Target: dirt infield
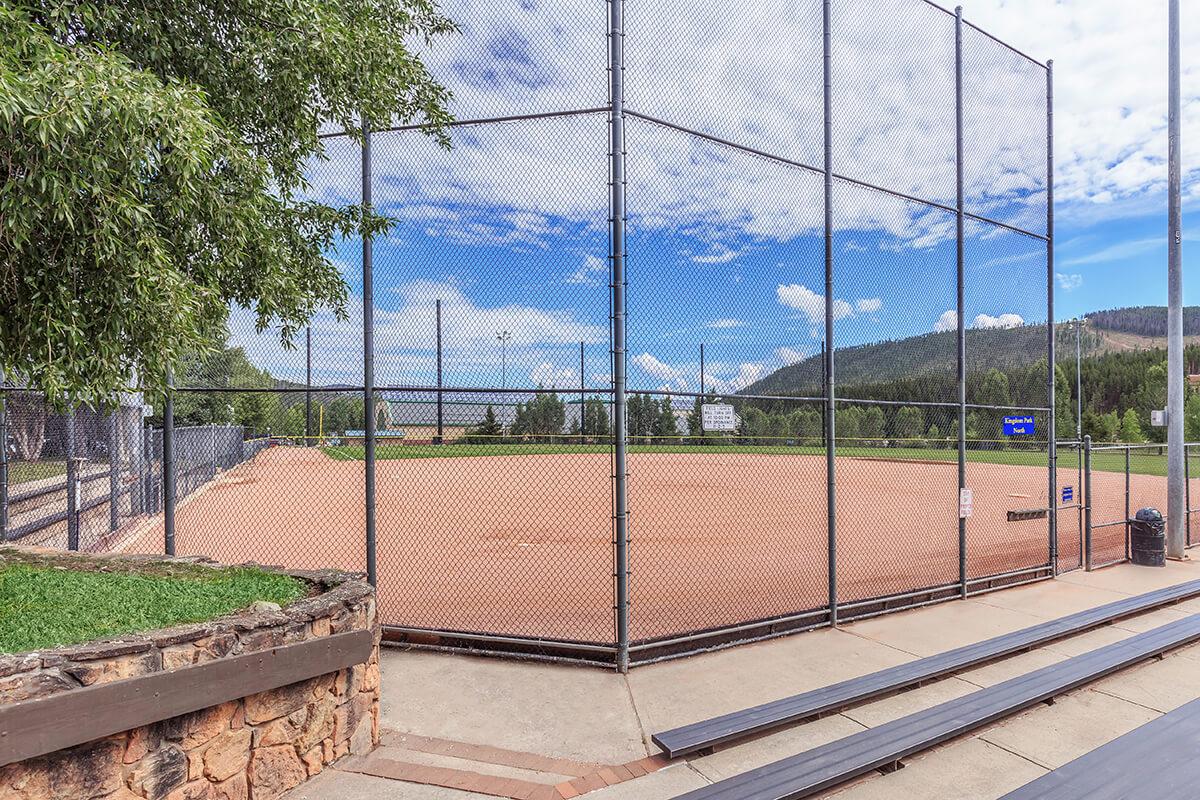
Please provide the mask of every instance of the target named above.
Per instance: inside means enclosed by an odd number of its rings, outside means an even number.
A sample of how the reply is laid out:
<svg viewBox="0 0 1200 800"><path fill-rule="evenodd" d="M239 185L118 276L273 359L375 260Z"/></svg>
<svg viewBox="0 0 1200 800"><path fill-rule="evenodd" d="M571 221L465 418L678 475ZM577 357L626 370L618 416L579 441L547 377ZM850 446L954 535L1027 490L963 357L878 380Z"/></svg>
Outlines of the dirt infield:
<svg viewBox="0 0 1200 800"><path fill-rule="evenodd" d="M377 463L379 601L384 622L399 625L604 642L613 640L611 464L603 454L388 459ZM629 456L631 634L643 639L768 618L824 606L827 593L825 459L810 455L636 453ZM364 568L364 463L331 459L316 449L274 447L228 473L179 504L176 523L177 553L300 567ZM837 464L838 601L843 603L955 582L958 577L956 464L839 457ZM974 513L968 524L968 573L974 578L1047 563L1047 520L1006 521L1008 511L1047 507L1044 468L970 463L967 481L974 491ZM1060 512L1060 565L1073 568L1079 561L1079 512ZM1107 503L1096 518L1107 516L1112 496L1124 505L1124 475L1097 472L1093 491ZM161 519L128 538L123 550L161 552ZM1133 476L1137 503L1155 502L1161 478ZM1112 528L1098 548L1123 547L1124 529ZM1060 470L1060 487L1071 485L1081 494L1075 469Z"/></svg>

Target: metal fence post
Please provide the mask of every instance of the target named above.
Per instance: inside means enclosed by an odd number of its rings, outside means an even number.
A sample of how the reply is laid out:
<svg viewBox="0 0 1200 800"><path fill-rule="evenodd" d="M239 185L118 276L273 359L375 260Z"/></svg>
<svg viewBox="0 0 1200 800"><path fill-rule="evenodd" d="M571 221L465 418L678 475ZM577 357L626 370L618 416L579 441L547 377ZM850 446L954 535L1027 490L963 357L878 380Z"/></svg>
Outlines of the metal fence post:
<svg viewBox="0 0 1200 800"><path fill-rule="evenodd" d="M627 467L626 387L625 226L625 161L623 83L623 0L609 0L610 144L610 175L612 291L613 402L614 478L614 575L617 667L622 673L628 670L630 638L629 627Z"/></svg>
<svg viewBox="0 0 1200 800"><path fill-rule="evenodd" d="M119 511L118 506L121 471L120 460L118 452L118 421L117 417L120 407L119 400L109 414L108 429L109 471L109 531L113 532L117 531L119 520Z"/></svg>
<svg viewBox="0 0 1200 800"><path fill-rule="evenodd" d="M0 389L0 543L7 541L8 529L8 432L7 391ZM4 383L7 379L0 374L0 383Z"/></svg>
<svg viewBox="0 0 1200 800"><path fill-rule="evenodd" d="M1093 570L1092 501L1092 438L1088 435L1083 437L1083 483L1084 523L1085 570L1089 572Z"/></svg>
<svg viewBox="0 0 1200 800"><path fill-rule="evenodd" d="M955 38L956 78L955 84L956 162L956 208L957 342L958 442L958 485L960 497L967 484L966 459L966 382L965 283L964 204L963 173L963 84L962 41L962 6L955 9ZM959 581L961 598L967 598L967 520L960 511L958 515Z"/></svg>
<svg viewBox="0 0 1200 800"><path fill-rule="evenodd" d="M829 619L831 627L838 624L836 525L835 455L836 451L836 436L833 306L834 282L832 190L832 40L831 27L832 23L831 0L823 0L823 126L824 148L824 239L825 287L824 320L826 346L825 351L825 401L827 421L826 454L827 480L827 562Z"/></svg>
<svg viewBox="0 0 1200 800"><path fill-rule="evenodd" d="M1125 496L1124 500L1125 514L1125 560L1130 560L1131 556L1130 532L1131 504L1131 490L1130 483L1131 461L1131 448L1127 445L1124 449L1124 462Z"/></svg>
<svg viewBox="0 0 1200 800"><path fill-rule="evenodd" d="M176 556L175 523L176 495L175 435L172 378L168 372L164 401L162 444L162 476L164 519L164 551L167 556Z"/></svg>
<svg viewBox="0 0 1200 800"><path fill-rule="evenodd" d="M364 445L365 471L365 552L368 580L373 587L377 584L376 548L375 423L374 390L374 324L373 301L373 246L372 237L364 231L362 238L362 257L364 348L363 364L364 370ZM362 200L364 215L372 209L372 181L371 130L368 120L363 117L363 142L361 154L361 164Z"/></svg>
<svg viewBox="0 0 1200 800"><path fill-rule="evenodd" d="M1046 68L1047 94L1047 158L1046 175L1047 197L1047 318L1048 374L1047 378L1048 418L1048 519L1049 555L1051 574L1056 576L1058 572L1057 504L1055 500L1057 492L1056 399L1056 334L1054 304L1055 285L1054 262L1054 201L1053 194L1054 172L1053 139L1053 62L1048 60Z"/></svg>
<svg viewBox="0 0 1200 800"><path fill-rule="evenodd" d="M305 395L305 420L304 431L306 447L312 446L312 346L311 324L306 329L306 372Z"/></svg>
<svg viewBox="0 0 1200 800"><path fill-rule="evenodd" d="M71 455L66 460L66 478L67 548L71 551L78 551L80 547L80 524L79 511L81 498L80 493L79 468L81 459Z"/></svg>
<svg viewBox="0 0 1200 800"><path fill-rule="evenodd" d="M1190 493L1190 472L1189 457L1188 453L1189 445L1185 443L1183 447L1184 453L1184 494L1185 528L1186 546L1191 547L1191 516Z"/></svg>
<svg viewBox="0 0 1200 800"><path fill-rule="evenodd" d="M436 300L436 378L437 384L436 413L436 422L437 426L436 443L441 445L444 440L443 385L442 321L441 298Z"/></svg>

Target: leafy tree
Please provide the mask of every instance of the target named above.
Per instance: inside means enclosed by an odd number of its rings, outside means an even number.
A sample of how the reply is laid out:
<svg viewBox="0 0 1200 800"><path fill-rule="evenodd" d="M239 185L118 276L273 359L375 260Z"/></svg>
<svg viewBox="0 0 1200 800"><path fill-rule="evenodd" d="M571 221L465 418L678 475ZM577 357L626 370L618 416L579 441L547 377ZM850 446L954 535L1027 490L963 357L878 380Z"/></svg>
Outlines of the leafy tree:
<svg viewBox="0 0 1200 800"><path fill-rule="evenodd" d="M468 430L464 438L469 443L480 443L485 444L499 442L503 435L503 429L496 417L493 407L490 403L486 408L483 420L476 426Z"/></svg>
<svg viewBox="0 0 1200 800"><path fill-rule="evenodd" d="M377 126L416 120L445 144L447 92L428 73L412 45L453 30L431 0L313 0L303 3L204 3L193 0L146 0L134 4L101 0L25 0L0 6L0 174L4 245L0 250L0 369L52 397L102 403L133 381L162 386L168 365L214 346L231 303L253 309L260 329L275 326L286 343L322 305L341 313L346 301L345 284L325 253L338 237L385 231L388 222L357 205L335 207L304 199L306 166L323 155L320 124L355 131L362 113Z"/></svg>
<svg viewBox="0 0 1200 800"><path fill-rule="evenodd" d="M994 368L986 373L976 396L980 405L989 406L1011 406L1013 402L1008 375ZM980 432L982 437L996 446L1003 446L1005 441L1003 433L1003 418L1009 411L987 409L982 412L982 428Z"/></svg>
<svg viewBox="0 0 1200 800"><path fill-rule="evenodd" d="M527 403L517 405L511 431L512 435L532 438L536 440L541 439L553 441L554 437L562 434L566 425L566 406L556 393L543 393Z"/></svg>
<svg viewBox="0 0 1200 800"><path fill-rule="evenodd" d="M806 406L791 412L787 417L789 434L800 446L814 446L822 444L823 430L823 425L821 412L814 408Z"/></svg>
<svg viewBox="0 0 1200 800"><path fill-rule="evenodd" d="M840 407L836 410L834 435L838 441L844 441L847 446L856 446L861 443L857 441L860 437L860 423L862 416L862 410L856 406Z"/></svg>
<svg viewBox="0 0 1200 800"><path fill-rule="evenodd" d="M924 414L919 407L909 406L904 406L897 411L893 427L895 437L900 440L901 445L907 447L919 447L924 443L921 441L925 427ZM932 428L929 436L933 437Z"/></svg>
<svg viewBox="0 0 1200 800"><path fill-rule="evenodd" d="M859 425L859 436L865 440L879 441L884 438L885 417L881 408L877 406L870 406L862 410Z"/></svg>
<svg viewBox="0 0 1200 800"><path fill-rule="evenodd" d="M1185 441L1190 442L1195 442L1200 441L1200 394L1189 392L1185 404Z"/></svg>
<svg viewBox="0 0 1200 800"><path fill-rule="evenodd" d="M930 442L935 449L941 449L947 446L947 442L943 438L942 433L938 425L935 423L930 425L927 435Z"/></svg>
<svg viewBox="0 0 1200 800"><path fill-rule="evenodd" d="M599 398L588 398L584 405L584 423L583 433L595 441L609 436L609 417L606 404Z"/></svg>
<svg viewBox="0 0 1200 800"><path fill-rule="evenodd" d="M1131 408L1126 410L1125 415L1121 418L1120 429L1120 440L1125 443L1139 443L1145 441L1138 416L1135 410Z"/></svg>
<svg viewBox="0 0 1200 800"><path fill-rule="evenodd" d="M746 406L739 411L738 435L741 443L749 445L761 443L767 427L767 413L755 406Z"/></svg>
<svg viewBox="0 0 1200 800"><path fill-rule="evenodd" d="M679 430L672 403L670 397L663 397L659 404L659 411L654 421L653 434L657 442L663 442L678 436Z"/></svg>

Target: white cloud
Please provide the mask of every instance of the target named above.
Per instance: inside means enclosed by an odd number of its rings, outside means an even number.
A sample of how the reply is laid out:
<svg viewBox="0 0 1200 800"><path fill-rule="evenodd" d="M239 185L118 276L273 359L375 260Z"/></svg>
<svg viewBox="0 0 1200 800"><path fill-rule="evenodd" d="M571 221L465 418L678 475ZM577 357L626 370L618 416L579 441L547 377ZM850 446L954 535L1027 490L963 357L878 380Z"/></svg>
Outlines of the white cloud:
<svg viewBox="0 0 1200 800"><path fill-rule="evenodd" d="M855 302L855 309L858 313L865 314L872 314L878 312L883 306L882 298L876 297L874 298L868 298L860 299Z"/></svg>
<svg viewBox="0 0 1200 800"><path fill-rule="evenodd" d="M746 323L734 318L720 318L706 323L705 327L713 329L730 329L742 326Z"/></svg>
<svg viewBox="0 0 1200 800"><path fill-rule="evenodd" d="M979 329L1005 329L1018 327L1024 324L1023 318L1017 314L1009 313L1004 313L998 316L992 316L985 314L980 314L975 317L972 327Z"/></svg>
<svg viewBox="0 0 1200 800"><path fill-rule="evenodd" d="M579 374L568 369L559 369L547 361L543 361L531 370L530 379L535 386L546 388L560 388L577 386L579 381Z"/></svg>
<svg viewBox="0 0 1200 800"><path fill-rule="evenodd" d="M584 258L583 263L570 275L566 279L565 283L577 285L600 286L607 282L608 262L604 259L588 253Z"/></svg>
<svg viewBox="0 0 1200 800"><path fill-rule="evenodd" d="M1083 282L1083 275L1076 273L1055 273L1058 284L1061 289L1065 291L1071 291L1081 286Z"/></svg>
<svg viewBox="0 0 1200 800"><path fill-rule="evenodd" d="M632 363L649 375L659 380L668 382L678 388L686 388L685 375L683 371L664 362L648 352L644 352L629 358Z"/></svg>
<svg viewBox="0 0 1200 800"><path fill-rule="evenodd" d="M808 352L785 346L782 346L775 349L774 354L777 359L785 366L795 364L808 358Z"/></svg>
<svg viewBox="0 0 1200 800"><path fill-rule="evenodd" d="M730 262L738 257L739 252L718 242L713 245L711 253L691 256L691 262L702 264L721 264Z"/></svg>
<svg viewBox="0 0 1200 800"><path fill-rule="evenodd" d="M956 311L952 310L947 310L940 315L933 325L933 332L943 332L956 330L958 323L958 316Z"/></svg>
<svg viewBox="0 0 1200 800"><path fill-rule="evenodd" d="M785 306L802 312L810 323L814 325L823 322L825 315L825 298L801 284L779 284L776 290L778 301ZM853 315L853 307L847 302L836 298L832 304L833 316L835 320Z"/></svg>

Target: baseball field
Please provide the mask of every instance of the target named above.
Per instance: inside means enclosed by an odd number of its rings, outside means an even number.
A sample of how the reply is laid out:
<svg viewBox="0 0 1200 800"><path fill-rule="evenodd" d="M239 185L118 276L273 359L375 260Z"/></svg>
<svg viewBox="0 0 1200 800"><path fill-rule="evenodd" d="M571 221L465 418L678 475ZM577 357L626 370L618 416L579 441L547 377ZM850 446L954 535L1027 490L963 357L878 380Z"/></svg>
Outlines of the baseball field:
<svg viewBox="0 0 1200 800"><path fill-rule="evenodd" d="M379 601L385 623L414 627L605 642L613 636L612 468L606 447L533 446L492 451L392 446L380 449L376 470ZM631 634L639 640L775 617L821 607L828 593L825 457L793 448L633 447L629 457ZM224 474L180 503L176 522L177 552L203 554L227 562L252 561L304 568L365 566L364 463L353 450L277 445ZM837 581L839 604L952 583L958 579L958 491L954 451L863 451L837 458ZM967 477L975 499L967 528L967 574L978 577L1044 565L1048 560L1048 523L1043 517L1009 522L1008 512L1047 508L1045 454L1015 451L971 454ZM1099 468L1092 477L1096 521L1124 519L1125 476ZM1079 565L1081 512L1065 507L1059 513L1060 565L1065 569ZM1165 478L1139 473L1131 478L1132 507L1165 503ZM162 519L144 525L121 544L128 551L161 551ZM1097 561L1124 550L1123 525L1097 529ZM1066 486L1081 495L1074 454L1059 470L1058 503Z"/></svg>

